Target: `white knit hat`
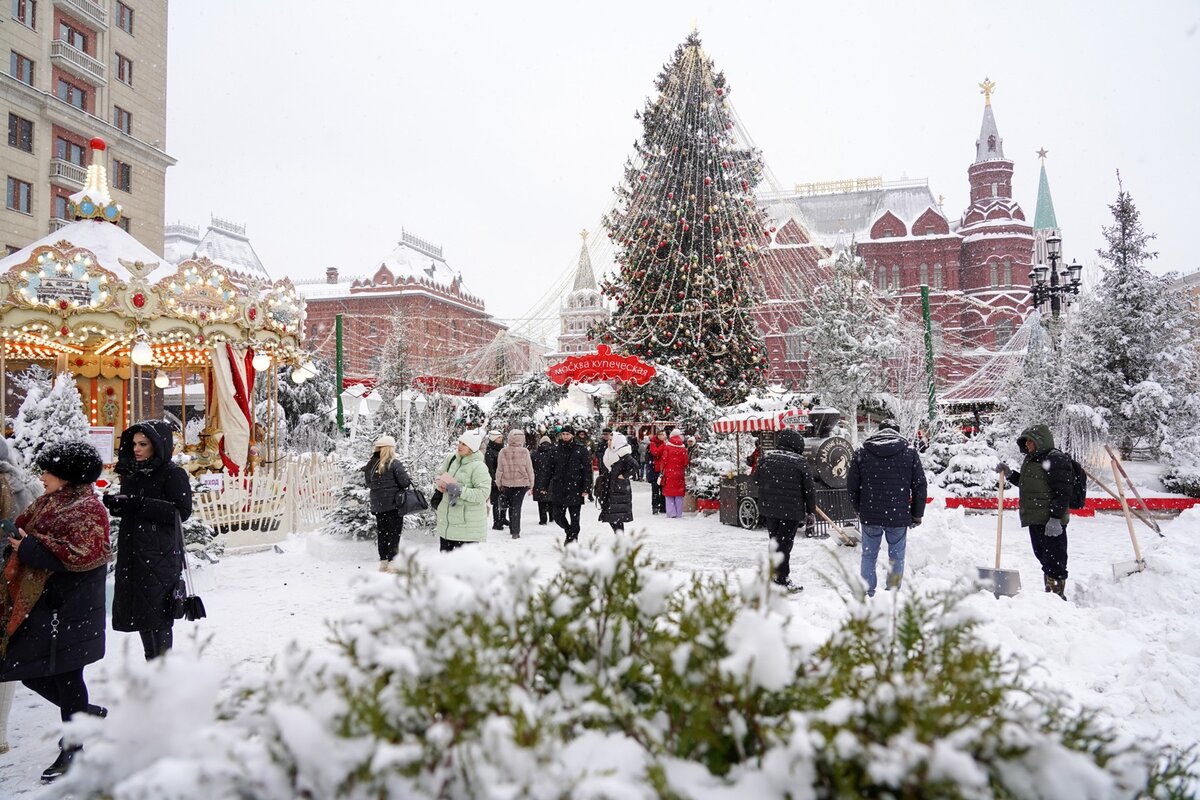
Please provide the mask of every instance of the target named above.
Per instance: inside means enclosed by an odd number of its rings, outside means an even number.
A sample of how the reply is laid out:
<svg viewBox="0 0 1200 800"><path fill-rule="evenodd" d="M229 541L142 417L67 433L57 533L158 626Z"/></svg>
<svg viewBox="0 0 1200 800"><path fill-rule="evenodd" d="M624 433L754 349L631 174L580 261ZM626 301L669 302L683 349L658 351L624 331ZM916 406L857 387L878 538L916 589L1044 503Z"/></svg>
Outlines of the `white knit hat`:
<svg viewBox="0 0 1200 800"><path fill-rule="evenodd" d="M394 437L390 435L383 435L375 440L374 444L374 448L389 447L395 448L397 443Z"/></svg>
<svg viewBox="0 0 1200 800"><path fill-rule="evenodd" d="M477 430L470 430L465 432L459 437L458 442L465 445L474 452L478 451L483 441L483 434Z"/></svg>

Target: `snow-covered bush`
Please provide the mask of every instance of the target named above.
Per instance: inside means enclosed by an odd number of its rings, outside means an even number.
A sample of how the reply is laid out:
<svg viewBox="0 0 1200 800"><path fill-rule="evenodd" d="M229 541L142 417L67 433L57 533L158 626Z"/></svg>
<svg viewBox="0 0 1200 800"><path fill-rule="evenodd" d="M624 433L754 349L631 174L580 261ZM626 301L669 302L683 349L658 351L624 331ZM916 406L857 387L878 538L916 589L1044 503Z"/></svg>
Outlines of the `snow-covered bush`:
<svg viewBox="0 0 1200 800"><path fill-rule="evenodd" d="M49 445L60 442L85 440L89 432L89 424L83 409L82 399L73 378L66 373L61 373L48 386L40 380L29 381L26 395L14 420L14 447L21 456L26 466L33 466L38 455Z"/></svg>
<svg viewBox="0 0 1200 800"><path fill-rule="evenodd" d="M722 478L735 471L737 458L736 443L733 436L718 436L711 439L701 440L691 449L689 465L686 475L686 491L699 499L718 499Z"/></svg>
<svg viewBox="0 0 1200 800"><path fill-rule="evenodd" d="M1170 467L1159 477L1163 485L1168 491L1200 499L1200 436L1186 436L1169 443Z"/></svg>
<svg viewBox="0 0 1200 800"><path fill-rule="evenodd" d="M998 478L996 467L1000 457L997 451L990 446L983 435L977 435L957 444L950 445L948 452L950 457L946 467L937 478L938 485L945 489L948 494L958 497L979 497L994 496L998 489Z"/></svg>
<svg viewBox="0 0 1200 800"><path fill-rule="evenodd" d="M926 473L936 477L945 471L954 452L954 448L961 446L966 441L966 437L958 425L947 421L942 421L934 432L925 451L920 454L921 460Z"/></svg>
<svg viewBox="0 0 1200 800"><path fill-rule="evenodd" d="M964 589L900 595L893 604L852 600L846 618L828 638L807 622L803 611L769 586L766 571L681 579L650 559L636 537L619 537L609 544L570 548L557 573L542 581L528 562L503 567L476 550L426 562L409 550L397 563L399 574L362 581L357 609L332 625L329 650L290 648L261 676L240 671L222 693L168 657L169 680L129 679L129 698L151 709L180 708L184 715L147 713L133 726L101 725L60 787L75 796L165 797L352 798L592 797L1033 798L1185 797L1195 765L1177 754L1153 751L1026 677L1032 672L978 639L975 619L958 604Z"/></svg>

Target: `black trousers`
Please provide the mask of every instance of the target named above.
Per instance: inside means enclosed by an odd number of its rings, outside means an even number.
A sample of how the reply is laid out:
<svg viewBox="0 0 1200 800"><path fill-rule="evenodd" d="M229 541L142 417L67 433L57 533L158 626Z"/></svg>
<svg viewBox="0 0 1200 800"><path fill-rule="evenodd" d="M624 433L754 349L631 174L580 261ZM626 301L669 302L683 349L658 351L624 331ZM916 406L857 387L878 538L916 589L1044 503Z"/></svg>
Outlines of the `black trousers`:
<svg viewBox="0 0 1200 800"><path fill-rule="evenodd" d="M799 522L798 520L787 520L766 518L766 526L769 534L770 540L781 557L780 562L776 565L775 574L775 582L782 583L787 581L790 575L790 556Z"/></svg>
<svg viewBox="0 0 1200 800"><path fill-rule="evenodd" d="M172 625L169 624L162 628L151 630L138 631L143 644L145 659L149 661L160 656L173 647L173 634Z"/></svg>
<svg viewBox="0 0 1200 800"><path fill-rule="evenodd" d="M77 669L50 676L24 680L23 684L55 705L59 707L62 721L67 722L74 713L85 711L88 707L88 691L83 678L83 667Z"/></svg>
<svg viewBox="0 0 1200 800"><path fill-rule="evenodd" d="M553 519L553 504L549 501L537 501L539 516L539 524L546 524Z"/></svg>
<svg viewBox="0 0 1200 800"><path fill-rule="evenodd" d="M566 542L569 543L577 540L580 530L580 522L581 504L569 505L554 504L554 521L566 532Z"/></svg>
<svg viewBox="0 0 1200 800"><path fill-rule="evenodd" d="M507 524L506 513L506 505L503 492L493 483L490 494L490 500L492 507L493 523L493 527L497 529L503 527Z"/></svg>
<svg viewBox="0 0 1200 800"><path fill-rule="evenodd" d="M439 552L450 552L459 548L464 545L474 543L465 541L451 540L439 537Z"/></svg>
<svg viewBox="0 0 1200 800"><path fill-rule="evenodd" d="M396 557L401 536L403 523L403 515L398 510L376 514L377 530L377 547L380 561L391 561Z"/></svg>
<svg viewBox="0 0 1200 800"><path fill-rule="evenodd" d="M502 490L503 501L507 508L510 533L514 536L519 536L521 529L521 510L528 487L507 487Z"/></svg>
<svg viewBox="0 0 1200 800"><path fill-rule="evenodd" d="M651 471L650 476L652 495L652 513L666 513L666 505L665 496L663 495L662 488L658 481L659 473Z"/></svg>
<svg viewBox="0 0 1200 800"><path fill-rule="evenodd" d="M1064 580L1068 577L1067 565L1068 555L1068 547L1066 525L1061 536L1045 536L1045 525L1030 525L1029 529L1032 547L1035 556L1041 564L1044 574L1051 579Z"/></svg>

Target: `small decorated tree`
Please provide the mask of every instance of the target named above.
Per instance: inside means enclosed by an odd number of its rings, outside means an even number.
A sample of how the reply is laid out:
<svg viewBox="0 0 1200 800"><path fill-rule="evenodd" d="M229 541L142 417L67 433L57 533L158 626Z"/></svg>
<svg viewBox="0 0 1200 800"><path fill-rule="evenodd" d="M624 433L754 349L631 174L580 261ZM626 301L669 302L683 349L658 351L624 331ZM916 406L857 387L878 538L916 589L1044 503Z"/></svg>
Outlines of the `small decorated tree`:
<svg viewBox="0 0 1200 800"><path fill-rule="evenodd" d="M996 471L999 455L988 443L984 436L977 435L957 444L951 445L948 449L950 457L945 470L937 478L938 485L944 488L948 494L959 497L983 497L995 495L998 487L998 476Z"/></svg>
<svg viewBox="0 0 1200 800"><path fill-rule="evenodd" d="M43 449L51 444L64 441L80 441L88 438L89 424L83 410L82 399L72 377L62 372L48 388L39 380L33 380L28 384L26 396L14 421L14 446L27 466L32 466Z"/></svg>

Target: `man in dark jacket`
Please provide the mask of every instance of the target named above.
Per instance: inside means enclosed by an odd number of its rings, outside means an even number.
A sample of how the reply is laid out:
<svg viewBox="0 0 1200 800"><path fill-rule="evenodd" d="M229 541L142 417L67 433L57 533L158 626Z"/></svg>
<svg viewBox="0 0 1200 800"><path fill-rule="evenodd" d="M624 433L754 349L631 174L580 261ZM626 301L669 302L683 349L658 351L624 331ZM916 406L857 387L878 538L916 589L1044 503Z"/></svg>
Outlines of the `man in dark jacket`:
<svg viewBox="0 0 1200 800"><path fill-rule="evenodd" d="M758 500L761 514L765 519L770 539L780 556L775 572L774 582L791 592L797 592L803 589L790 580L790 555L799 523L804 520L807 530L815 530L815 489L810 465L803 454L805 443L800 431L785 428L777 437L777 449L767 452L758 463L756 477L759 490Z"/></svg>
<svg viewBox="0 0 1200 800"><path fill-rule="evenodd" d="M573 426L564 425L560 432L560 439L554 451L554 472L550 489L550 494L554 509L554 520L566 533L565 543L569 544L577 540L580 529L580 515L583 499L590 494L592 485L591 452L586 446L575 439Z"/></svg>
<svg viewBox="0 0 1200 800"><path fill-rule="evenodd" d="M539 525L546 525L552 520L553 506L550 494L550 490L555 468L555 445L547 435L542 435L538 441L537 447L532 456L535 474L535 481L533 489L533 499L537 502L539 514Z"/></svg>
<svg viewBox="0 0 1200 800"><path fill-rule="evenodd" d="M868 596L874 596L877 583L876 564L882 539L886 538L888 545L889 571L886 586L889 590L899 587L903 575L907 529L921 525L927 496L927 483L917 451L899 434L899 426L894 420L886 419L880 425L878 431L866 440L851 460L847 476L847 489L850 501L859 516L862 534L861 575L866 583Z"/></svg>
<svg viewBox="0 0 1200 800"><path fill-rule="evenodd" d="M503 498L495 480L499 454L503 446L504 437L502 431L492 430L488 432L489 441L484 456L485 463L492 481L490 496L493 520L492 530L502 530L506 528L508 523L506 517Z"/></svg>
<svg viewBox="0 0 1200 800"><path fill-rule="evenodd" d="M1038 424L1028 427L1017 440L1018 447L1026 455L1018 473L1001 462L996 469L1013 484L1020 487L1019 514L1021 525L1029 528L1033 550L1043 569L1045 590L1064 598L1068 555L1066 529L1069 518L1069 505L1073 489L1074 473L1070 457L1055 447L1052 434L1047 426Z"/></svg>

